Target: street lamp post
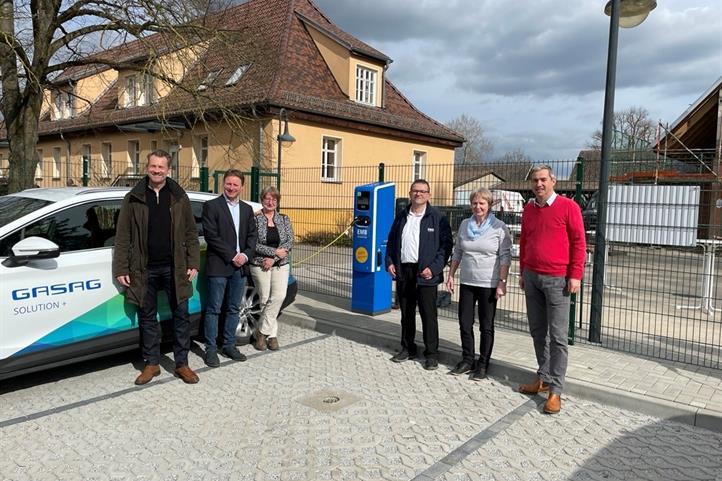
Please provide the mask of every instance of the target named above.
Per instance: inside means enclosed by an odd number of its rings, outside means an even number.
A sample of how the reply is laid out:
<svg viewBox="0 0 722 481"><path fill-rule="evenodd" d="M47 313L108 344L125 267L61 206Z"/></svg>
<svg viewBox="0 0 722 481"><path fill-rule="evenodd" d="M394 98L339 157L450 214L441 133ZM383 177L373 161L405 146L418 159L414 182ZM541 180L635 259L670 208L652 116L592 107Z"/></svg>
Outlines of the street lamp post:
<svg viewBox="0 0 722 481"><path fill-rule="evenodd" d="M656 0L610 0L605 6L605 13L610 16L610 24L605 94L602 134L602 142L598 189L599 187L594 260L593 264L592 295L589 336L589 342L599 343L601 338L601 319L603 307L606 246L606 220L610 153L613 134L614 104L618 34L619 27L630 28L637 26L646 19L650 11L656 7Z"/></svg>
<svg viewBox="0 0 722 481"><path fill-rule="evenodd" d="M278 148L277 169L277 188L280 192L281 182L282 150L282 146L284 142L292 143L296 140L293 136L289 134L288 127L288 116L285 108L281 108L279 112L279 133L277 137ZM283 134L282 131L282 123L283 125Z"/></svg>

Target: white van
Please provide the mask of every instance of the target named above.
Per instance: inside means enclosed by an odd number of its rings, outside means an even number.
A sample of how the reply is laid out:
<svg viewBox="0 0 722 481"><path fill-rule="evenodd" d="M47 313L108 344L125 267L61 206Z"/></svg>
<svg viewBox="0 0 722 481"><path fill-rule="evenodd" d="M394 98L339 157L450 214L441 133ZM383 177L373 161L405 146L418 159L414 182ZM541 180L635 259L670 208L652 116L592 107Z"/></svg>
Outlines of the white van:
<svg viewBox="0 0 722 481"><path fill-rule="evenodd" d="M125 303L121 288L112 277L111 268L117 215L128 188L64 188L60 189L32 189L0 197L0 379L72 362L137 348L139 336L134 306ZM206 286L204 272L205 243L202 237L201 215L203 202L216 198L215 194L188 192L198 227L201 244L201 273L194 282L194 295L189 301L189 311L196 333L203 311ZM243 301L238 336L251 336L259 314L259 297L250 282ZM291 276L284 308L295 299L297 287L296 279ZM166 302L159 305L159 320L170 319L170 311ZM256 210L260 209L260 204L248 202Z"/></svg>

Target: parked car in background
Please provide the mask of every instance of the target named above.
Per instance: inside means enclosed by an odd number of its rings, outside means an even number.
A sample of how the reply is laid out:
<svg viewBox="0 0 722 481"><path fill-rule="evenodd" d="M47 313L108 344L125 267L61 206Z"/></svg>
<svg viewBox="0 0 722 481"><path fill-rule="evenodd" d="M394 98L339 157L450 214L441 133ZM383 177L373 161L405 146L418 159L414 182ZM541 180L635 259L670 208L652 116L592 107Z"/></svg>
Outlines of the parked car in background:
<svg viewBox="0 0 722 481"><path fill-rule="evenodd" d="M592 230L596 230L597 217L598 197L598 191L593 193L593 194L588 202L582 212L585 230L589 231Z"/></svg>
<svg viewBox="0 0 722 481"><path fill-rule="evenodd" d="M139 336L134 306L125 303L122 289L112 277L111 269L116 223L122 201L129 188L76 188L32 189L0 197L0 379L72 362L137 348ZM201 221L203 203L217 197L213 194L188 192L201 241L201 272L194 282L194 296L188 301L194 332L198 332L205 303L206 285L204 271L205 246ZM245 293L237 336L244 338L253 334L260 311L259 297L251 281ZM288 292L283 307L294 301L297 291L296 279L290 275ZM158 313L161 320L171 319L167 302L161 302ZM255 210L261 209L259 204L248 202Z"/></svg>

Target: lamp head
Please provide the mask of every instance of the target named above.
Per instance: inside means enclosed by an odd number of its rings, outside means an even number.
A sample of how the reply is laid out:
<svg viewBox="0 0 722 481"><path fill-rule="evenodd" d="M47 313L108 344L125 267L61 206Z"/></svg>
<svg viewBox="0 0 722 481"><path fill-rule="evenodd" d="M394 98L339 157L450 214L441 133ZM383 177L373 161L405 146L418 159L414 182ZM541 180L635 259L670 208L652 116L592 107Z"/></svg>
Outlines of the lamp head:
<svg viewBox="0 0 722 481"><path fill-rule="evenodd" d="M295 142L296 139L291 135L289 134L288 127L288 116L285 108L281 108L279 112L279 122L284 122L284 132L276 137L279 142L286 142L290 143Z"/></svg>
<svg viewBox="0 0 722 481"><path fill-rule="evenodd" d="M637 26L643 22L654 8L656 8L657 4L655 0L620 0L619 26L625 28L632 28ZM611 16L612 0L609 0L606 5L604 11L606 15Z"/></svg>

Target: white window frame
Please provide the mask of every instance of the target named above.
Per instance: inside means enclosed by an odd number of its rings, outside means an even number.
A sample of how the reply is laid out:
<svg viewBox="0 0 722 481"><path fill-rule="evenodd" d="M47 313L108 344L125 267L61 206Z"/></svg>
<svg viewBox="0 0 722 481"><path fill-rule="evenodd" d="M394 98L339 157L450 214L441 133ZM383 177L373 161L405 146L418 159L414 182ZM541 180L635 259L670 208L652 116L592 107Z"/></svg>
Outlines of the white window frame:
<svg viewBox="0 0 722 481"><path fill-rule="evenodd" d="M356 65L356 87L355 92L356 102L357 102L367 105L376 106L376 80L378 76L378 71L361 65Z"/></svg>
<svg viewBox="0 0 722 481"><path fill-rule="evenodd" d="M134 107L138 106L139 95L138 94L137 76L134 74L125 77L124 102L124 107Z"/></svg>
<svg viewBox="0 0 722 481"><path fill-rule="evenodd" d="M56 90L55 95L53 109L54 116L56 120L67 119L74 117L75 113L74 104L74 93L63 90Z"/></svg>
<svg viewBox="0 0 722 481"><path fill-rule="evenodd" d="M131 174L140 174L140 144L139 140L128 140L128 169Z"/></svg>
<svg viewBox="0 0 722 481"><path fill-rule="evenodd" d="M106 179L110 178L112 175L112 144L109 142L102 142L101 145L101 178Z"/></svg>
<svg viewBox="0 0 722 481"><path fill-rule="evenodd" d="M324 182L340 182L341 180L340 170L341 166L342 150L342 139L325 135L322 139L321 160L321 180ZM333 142L333 149L329 148L329 142ZM332 171L334 175L328 175L329 171L329 167ZM329 160L332 154L332 161Z"/></svg>
<svg viewBox="0 0 722 481"><path fill-rule="evenodd" d="M411 182L412 182L418 179L425 179L425 172L427 153L423 151L419 151L415 150L412 155L412 175Z"/></svg>
<svg viewBox="0 0 722 481"><path fill-rule="evenodd" d="M150 74L143 72L126 76L123 103L126 108L150 105L155 99L154 79Z"/></svg>
<svg viewBox="0 0 722 481"><path fill-rule="evenodd" d="M61 175L62 157L62 149L59 147L54 147L52 151L53 161L53 179L60 179Z"/></svg>
<svg viewBox="0 0 722 481"><path fill-rule="evenodd" d="M195 179L200 177L200 167L207 167L208 155L208 135L200 135L195 137L195 141L192 170L191 176Z"/></svg>
<svg viewBox="0 0 722 481"><path fill-rule="evenodd" d="M242 77L247 71L250 67L250 64L243 64L238 67L228 79L225 85L230 86L236 84Z"/></svg>
<svg viewBox="0 0 722 481"><path fill-rule="evenodd" d="M217 69L209 72L203 81L197 86L197 91L203 91L207 90L209 86L215 82L220 75L223 69Z"/></svg>
<svg viewBox="0 0 722 481"><path fill-rule="evenodd" d="M38 180L42 180L43 178L43 150L41 149L37 149L38 159L38 163L36 167L35 174L35 179Z"/></svg>

